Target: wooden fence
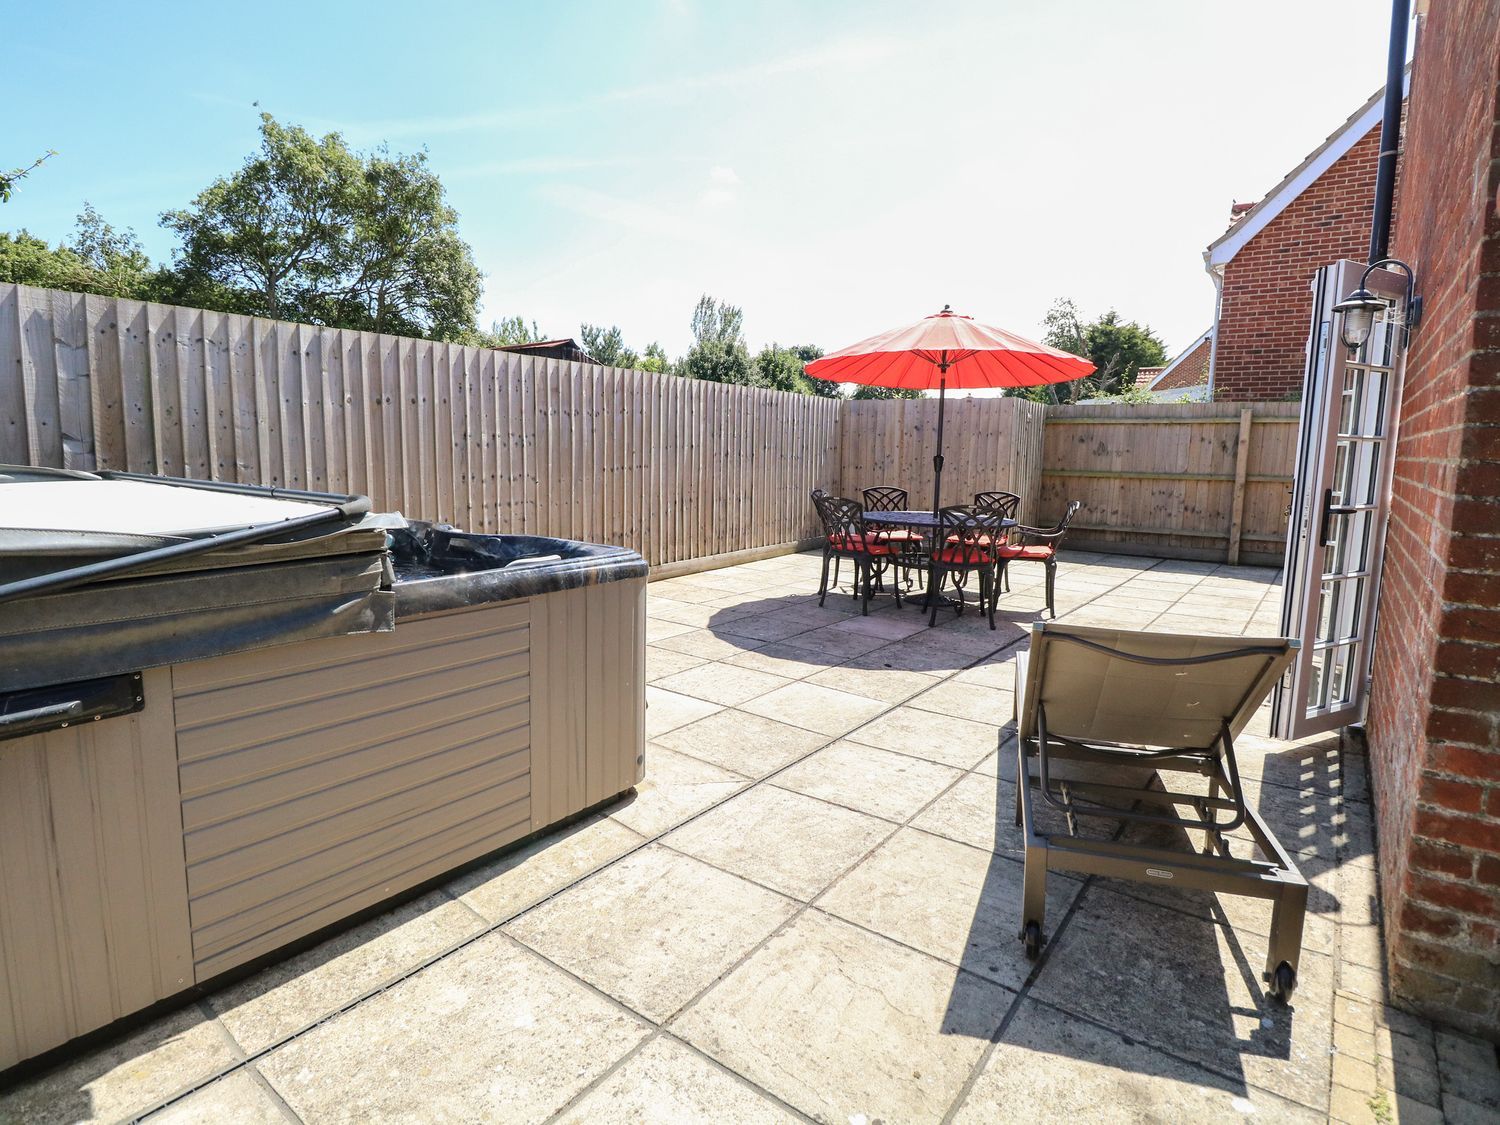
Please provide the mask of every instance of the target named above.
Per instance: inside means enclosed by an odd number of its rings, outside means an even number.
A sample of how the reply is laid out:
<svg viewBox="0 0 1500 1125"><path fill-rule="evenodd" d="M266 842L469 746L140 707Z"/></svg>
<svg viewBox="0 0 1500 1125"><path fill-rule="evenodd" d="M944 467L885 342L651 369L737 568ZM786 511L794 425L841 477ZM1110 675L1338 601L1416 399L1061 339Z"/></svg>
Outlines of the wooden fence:
<svg viewBox="0 0 1500 1125"><path fill-rule="evenodd" d="M1297 403L1089 405L1048 409L1040 509L1044 521L1057 519L1070 498L1084 501L1069 544L1107 551L1275 565L1281 563L1287 523L1285 509L1292 478L1300 407Z"/></svg>
<svg viewBox="0 0 1500 1125"><path fill-rule="evenodd" d="M971 503L976 491L999 490L1015 492L1022 497L1021 512L1036 512L1040 492L1045 406L1018 399L954 397L946 401L942 501L947 504ZM860 488L881 483L907 488L914 509L931 506L938 403L932 399L886 401L849 401L844 408L840 477L846 494L857 495Z"/></svg>
<svg viewBox="0 0 1500 1125"><path fill-rule="evenodd" d="M367 494L378 508L490 532L535 533L623 544L639 550L655 566L679 569L714 556L787 547L819 534L807 493L815 486L852 495L870 484L899 484L917 507L930 502L937 405L933 399L845 402L425 341L0 284L0 463L110 469ZM1297 425L1297 404L1043 407L1023 400L955 397L946 404L944 500L954 504L993 487L1019 492L1026 522L1054 521L1071 497L1086 503L1070 543L1103 550L1263 563L1280 562Z"/></svg>
<svg viewBox="0 0 1500 1125"><path fill-rule="evenodd" d="M809 490L838 487L840 405L837 401L517 355L487 349L0 284L0 463L131 471L367 494L378 508L490 532L536 533L629 545L656 565L796 542L818 534Z"/></svg>

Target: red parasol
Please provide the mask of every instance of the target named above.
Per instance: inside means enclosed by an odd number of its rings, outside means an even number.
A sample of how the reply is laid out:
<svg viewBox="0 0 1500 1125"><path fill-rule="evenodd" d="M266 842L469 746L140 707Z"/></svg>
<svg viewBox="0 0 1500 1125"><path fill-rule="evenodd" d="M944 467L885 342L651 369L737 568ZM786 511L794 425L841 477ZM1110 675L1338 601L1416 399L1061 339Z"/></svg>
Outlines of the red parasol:
<svg viewBox="0 0 1500 1125"><path fill-rule="evenodd" d="M1096 369L1090 361L954 313L948 307L911 325L891 330L830 354L805 366L806 373L819 379L901 389L939 391L937 453L934 459L934 513L940 508L944 403L947 388L964 389L1007 388L1071 381L1091 374Z"/></svg>

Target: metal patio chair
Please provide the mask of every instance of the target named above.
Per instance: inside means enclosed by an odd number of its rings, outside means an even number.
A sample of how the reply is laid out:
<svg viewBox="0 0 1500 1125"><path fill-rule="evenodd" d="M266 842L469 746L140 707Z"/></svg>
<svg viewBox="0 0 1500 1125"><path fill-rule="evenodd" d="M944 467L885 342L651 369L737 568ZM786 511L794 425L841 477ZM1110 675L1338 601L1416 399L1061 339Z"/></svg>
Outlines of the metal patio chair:
<svg viewBox="0 0 1500 1125"><path fill-rule="evenodd" d="M1066 534L1070 523L1082 506L1081 501L1070 501L1063 517L1055 527L1048 529L1035 528L1019 525L1012 530L1010 541L996 547L999 571L998 580L1009 591L1008 567L1014 560L1043 562L1045 569L1045 601L1048 612L1055 618L1054 595L1057 553Z"/></svg>
<svg viewBox="0 0 1500 1125"><path fill-rule="evenodd" d="M1016 520L1020 501L1019 495L1003 491L987 491L975 493L973 508L980 514Z"/></svg>
<svg viewBox="0 0 1500 1125"><path fill-rule="evenodd" d="M1286 1001L1296 984L1308 887L1290 856L1246 801L1233 743L1295 656L1298 641L1140 632L1035 622L1029 651L1016 658L1017 752L1016 822L1023 831L1024 863L1021 937L1029 958L1039 957L1044 941L1046 876L1056 870L1270 899L1273 910L1264 978L1269 995ZM1093 837L1079 833L1080 817L1203 833L1201 852L1187 839L1182 847L1150 846L1118 836ZM1148 785L1161 783L1159 772L1186 772L1207 779L1206 793L1110 783L1111 771L1152 770ZM1056 777L1053 767L1057 762L1084 763L1090 780ZM1044 807L1066 824L1066 831L1042 831L1035 816ZM1253 859L1231 851L1231 841L1247 852L1243 838L1229 836L1243 827L1255 845Z"/></svg>
<svg viewBox="0 0 1500 1125"><path fill-rule="evenodd" d="M991 526L981 521L973 509L964 505L940 508L938 526L928 560L928 577L929 627L935 626L944 580L951 580L955 591L954 611L960 615L964 609L963 588L969 575L977 576L979 610L987 616L990 629L996 629L995 613L998 596L996 542Z"/></svg>
<svg viewBox="0 0 1500 1125"><path fill-rule="evenodd" d="M867 522L878 524L877 514L881 512L909 510L909 492L897 486L873 486L862 490ZM896 548L903 557L897 566L908 588L912 586L913 557L917 552L915 548L926 541L921 532L906 528L882 528L883 537Z"/></svg>
<svg viewBox="0 0 1500 1125"><path fill-rule="evenodd" d="M855 569L854 596L861 599L861 613L868 616L868 605L877 577L886 570L896 549L885 531L869 528L865 523L863 506L857 501L825 495L813 497L824 525L825 542L819 605L824 605L828 588L829 564L833 561L835 588L837 583L837 565L844 559L850 560ZM899 584L893 583L896 602L900 606L901 596Z"/></svg>

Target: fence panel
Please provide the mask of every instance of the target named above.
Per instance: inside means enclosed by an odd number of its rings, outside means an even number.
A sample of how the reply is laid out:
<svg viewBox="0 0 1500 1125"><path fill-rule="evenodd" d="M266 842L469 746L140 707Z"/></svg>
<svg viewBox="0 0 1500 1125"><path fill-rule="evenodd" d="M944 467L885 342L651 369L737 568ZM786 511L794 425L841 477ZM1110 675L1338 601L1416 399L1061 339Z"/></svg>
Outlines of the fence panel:
<svg viewBox="0 0 1500 1125"><path fill-rule="evenodd" d="M1003 490L1020 494L1022 519L1030 519L1038 510L1045 407L1021 399L954 397L946 402L944 425L944 466L941 503L970 504L976 491ZM928 508L932 502L933 478L932 457L936 453L937 403L935 399L846 402L840 476L845 493L857 497L860 489L875 485L894 485L906 488L913 508Z"/></svg>
<svg viewBox="0 0 1500 1125"><path fill-rule="evenodd" d="M558 535L631 546L656 566L716 554L789 544L818 534L808 494L815 486L838 489L841 403L765 390L697 383L670 376L528 357L485 349L2 284L0 288L0 462L83 469L122 469L248 483L367 493L378 509L490 531Z"/></svg>
<svg viewBox="0 0 1500 1125"><path fill-rule="evenodd" d="M1286 532L1285 503L1293 469L1299 407L1296 403L1208 403L1147 405L1103 404L1048 408L1040 510L1045 521L1057 519L1070 499L1084 501L1069 544L1105 551L1274 565L1281 561Z"/></svg>

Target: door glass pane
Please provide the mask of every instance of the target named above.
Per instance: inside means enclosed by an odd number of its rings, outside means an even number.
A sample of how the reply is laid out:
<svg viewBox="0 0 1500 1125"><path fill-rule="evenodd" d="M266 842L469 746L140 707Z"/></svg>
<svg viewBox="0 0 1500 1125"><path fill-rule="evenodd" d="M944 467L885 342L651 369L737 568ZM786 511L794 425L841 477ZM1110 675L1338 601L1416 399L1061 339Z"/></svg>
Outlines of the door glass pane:
<svg viewBox="0 0 1500 1125"><path fill-rule="evenodd" d="M1324 652L1326 675L1329 686L1327 704L1331 706L1340 706L1349 702L1353 692L1353 673L1355 645L1346 643Z"/></svg>
<svg viewBox="0 0 1500 1125"><path fill-rule="evenodd" d="M1370 562L1371 533L1375 513L1371 510L1364 510L1343 518L1344 524L1343 541L1347 546L1342 573L1365 572Z"/></svg>
<svg viewBox="0 0 1500 1125"><path fill-rule="evenodd" d="M1366 436L1380 437L1385 435L1386 417L1386 395L1390 377L1389 372L1381 370L1371 370L1367 373L1363 413L1359 433Z"/></svg>
<svg viewBox="0 0 1500 1125"><path fill-rule="evenodd" d="M1338 433L1343 434L1353 433L1359 416L1359 408L1360 386L1363 373L1361 369L1351 365L1346 368L1339 409Z"/></svg>

